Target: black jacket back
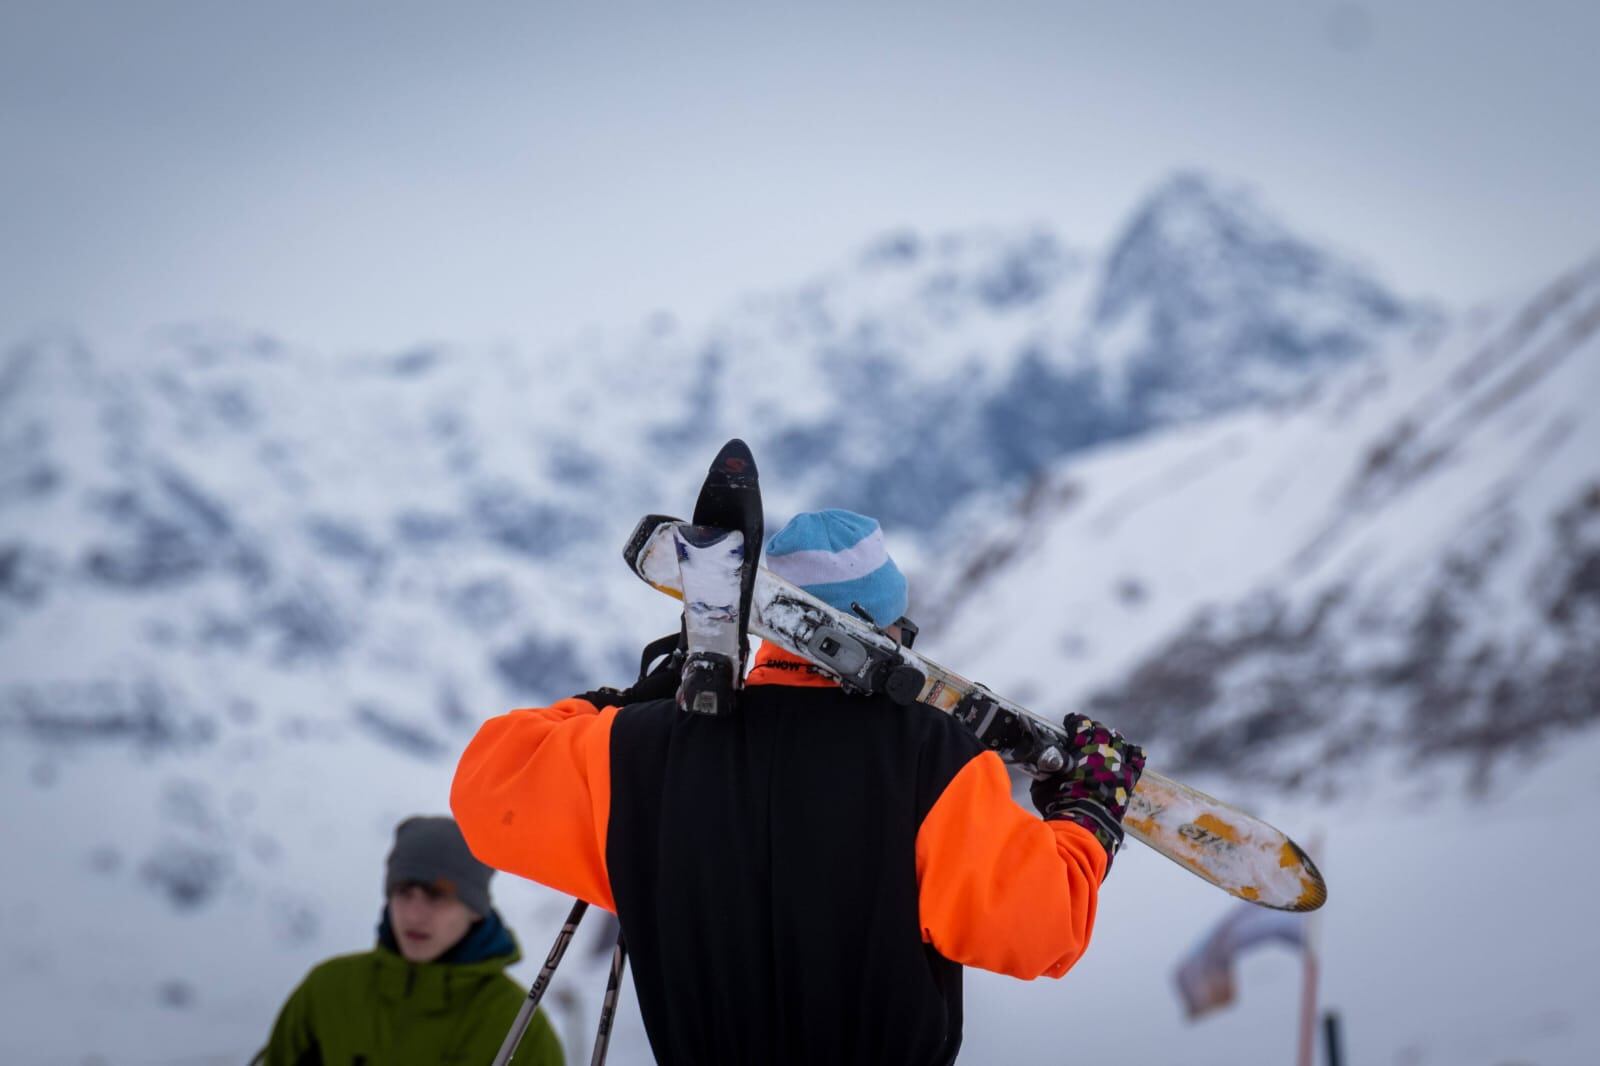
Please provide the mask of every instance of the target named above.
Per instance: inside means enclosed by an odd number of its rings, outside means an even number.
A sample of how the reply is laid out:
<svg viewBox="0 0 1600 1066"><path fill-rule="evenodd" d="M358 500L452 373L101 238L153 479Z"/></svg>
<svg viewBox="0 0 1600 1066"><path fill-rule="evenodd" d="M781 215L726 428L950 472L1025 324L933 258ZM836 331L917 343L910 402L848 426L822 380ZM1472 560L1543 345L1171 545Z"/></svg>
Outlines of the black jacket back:
<svg viewBox="0 0 1600 1066"><path fill-rule="evenodd" d="M627 942L640 1006L657 1060L663 1064L931 1064L953 1062L962 1035L961 969L923 943L918 906L917 835L923 819L955 774L983 749L957 722L928 708L845 694L837 688L757 684L746 689L733 716L711 719L682 713L668 700L623 707L611 731L611 817L604 856Z"/></svg>

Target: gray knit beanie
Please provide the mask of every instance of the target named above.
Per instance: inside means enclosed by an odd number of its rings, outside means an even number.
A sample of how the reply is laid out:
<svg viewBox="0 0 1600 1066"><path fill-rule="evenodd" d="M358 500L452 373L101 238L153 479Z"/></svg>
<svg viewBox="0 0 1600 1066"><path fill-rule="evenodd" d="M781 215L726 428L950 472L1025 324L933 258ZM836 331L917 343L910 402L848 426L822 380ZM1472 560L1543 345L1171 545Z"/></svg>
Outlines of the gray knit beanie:
<svg viewBox="0 0 1600 1066"><path fill-rule="evenodd" d="M413 816L401 822L396 828L394 844L387 861L385 884L386 898L407 882L420 882L454 894L467 907L480 916L487 916L492 908L488 883L494 871L472 855L456 822L448 816Z"/></svg>

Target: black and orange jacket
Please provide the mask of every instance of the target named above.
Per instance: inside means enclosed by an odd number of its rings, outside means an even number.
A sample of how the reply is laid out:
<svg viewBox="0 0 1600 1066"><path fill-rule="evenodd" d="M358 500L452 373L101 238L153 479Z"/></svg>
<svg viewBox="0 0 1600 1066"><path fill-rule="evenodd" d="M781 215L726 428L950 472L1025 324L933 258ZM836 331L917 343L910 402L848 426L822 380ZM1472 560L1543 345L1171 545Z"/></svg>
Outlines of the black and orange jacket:
<svg viewBox="0 0 1600 1066"><path fill-rule="evenodd" d="M461 758L452 789L452 809L472 849L485 863L589 901L618 914L629 946L640 1010L659 1063L942 1063L954 1060L961 1033L960 966L971 965L1023 978L1062 975L1087 947L1107 858L1095 837L1074 823L1041 821L1014 803L1006 770L960 723L929 708L845 693L804 662L763 646L734 716L713 719L683 714L668 700L600 709L579 698L485 722Z"/></svg>

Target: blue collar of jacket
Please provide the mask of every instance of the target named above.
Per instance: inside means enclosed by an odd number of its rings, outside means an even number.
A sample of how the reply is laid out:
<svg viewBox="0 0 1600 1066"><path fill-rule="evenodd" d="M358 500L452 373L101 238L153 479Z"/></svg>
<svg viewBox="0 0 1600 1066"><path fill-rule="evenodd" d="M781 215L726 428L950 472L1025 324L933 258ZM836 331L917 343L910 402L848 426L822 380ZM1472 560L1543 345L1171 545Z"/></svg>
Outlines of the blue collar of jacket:
<svg viewBox="0 0 1600 1066"><path fill-rule="evenodd" d="M387 907L378 928L378 946L370 953L375 969L374 978L379 996L386 1001L409 1004L407 1009L433 1013L457 1010L476 995L484 981L502 979L504 970L520 959L520 952L513 936L495 911L475 924L459 942L434 961L425 963L410 962L400 953Z"/></svg>

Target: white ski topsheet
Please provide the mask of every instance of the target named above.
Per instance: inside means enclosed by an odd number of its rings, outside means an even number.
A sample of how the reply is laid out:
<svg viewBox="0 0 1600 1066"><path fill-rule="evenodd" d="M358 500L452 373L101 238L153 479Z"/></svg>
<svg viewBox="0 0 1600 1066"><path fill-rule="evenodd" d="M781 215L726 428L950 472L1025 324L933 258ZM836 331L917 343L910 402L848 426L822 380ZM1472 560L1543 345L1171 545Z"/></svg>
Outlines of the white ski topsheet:
<svg viewBox="0 0 1600 1066"><path fill-rule="evenodd" d="M733 662L739 662L739 602L741 591L741 569L744 559L744 534L739 531L728 531L712 543L699 545L684 537L679 530L674 529L674 547L682 588L686 590L684 619L690 648L715 652L726 656Z"/></svg>

